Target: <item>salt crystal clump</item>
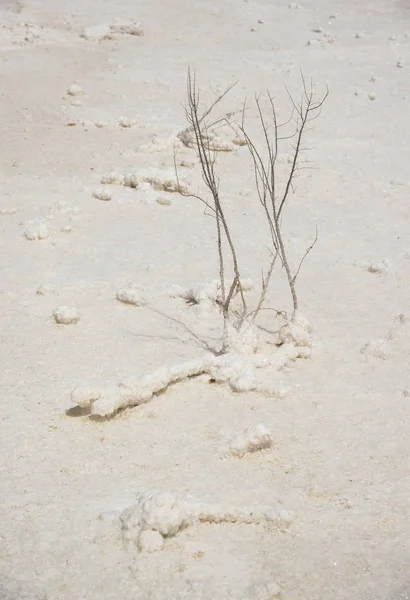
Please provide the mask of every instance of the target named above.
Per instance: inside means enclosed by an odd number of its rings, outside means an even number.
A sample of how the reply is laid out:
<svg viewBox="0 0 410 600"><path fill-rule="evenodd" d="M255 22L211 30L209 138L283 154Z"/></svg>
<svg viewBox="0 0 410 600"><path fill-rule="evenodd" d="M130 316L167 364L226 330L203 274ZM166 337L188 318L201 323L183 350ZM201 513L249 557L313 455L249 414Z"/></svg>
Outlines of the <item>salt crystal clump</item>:
<svg viewBox="0 0 410 600"><path fill-rule="evenodd" d="M225 354L217 356L209 353L195 359L187 361L168 367L161 368L148 375L129 378L118 386L102 387L101 397L96 400L89 398L87 405L93 415L107 417L126 407L134 407L150 401L154 395L164 391L168 386L191 377L207 374L217 382L227 382L234 391L247 391L254 389L268 395L275 395L278 390L272 385L261 384L256 377L256 370L267 367L272 370L280 371L299 358L307 358L310 354L310 348L304 347L297 347L293 344L282 344L273 355L268 357L260 354Z"/></svg>
<svg viewBox="0 0 410 600"><path fill-rule="evenodd" d="M100 200L105 201L109 201L112 199L112 195L110 191L106 188L102 187L96 189L93 193L93 197Z"/></svg>
<svg viewBox="0 0 410 600"><path fill-rule="evenodd" d="M260 450L269 448L272 446L273 440L272 436L268 428L263 424L257 424L259 425L252 426L248 428L242 433L234 437L230 442L229 451L232 455L241 458L247 453L252 453Z"/></svg>
<svg viewBox="0 0 410 600"><path fill-rule="evenodd" d="M138 548L140 551L151 552L149 553L158 551L162 549L164 544L164 539L160 533L156 531L150 530L144 530L140 532L138 540Z"/></svg>
<svg viewBox="0 0 410 600"><path fill-rule="evenodd" d="M91 402L99 399L101 395L101 391L99 388L92 386L82 386L71 391L71 403L82 408L88 408Z"/></svg>
<svg viewBox="0 0 410 600"><path fill-rule="evenodd" d="M218 305L222 302L222 295L221 284L219 280L213 280L205 284L195 285L184 288L175 284L168 289L168 293L170 297L183 299L190 304L198 304L205 308ZM254 289L256 287L252 279L244 279L241 283L242 292L246 292ZM237 287L233 294L233 298L241 291ZM230 282L225 282L225 290L229 290Z"/></svg>
<svg viewBox="0 0 410 600"><path fill-rule="evenodd" d="M121 185L126 187L137 188L139 185L139 181L136 172L131 172L123 174L119 173L115 171L111 171L107 176L103 176L101 179L101 184L110 184Z"/></svg>
<svg viewBox="0 0 410 600"><path fill-rule="evenodd" d="M208 362L213 359L213 355L207 355L205 359L203 358L196 359L170 367L166 367L159 369L151 374L143 376L129 377L118 386L104 386L101 390L101 395L97 400L90 395L89 399L84 401L83 407L90 408L91 414L103 417L107 417L124 408L130 406L137 406L150 401L155 393L159 393L165 389L171 384L189 377L198 375L204 372L204 367L208 366Z"/></svg>
<svg viewBox="0 0 410 600"><path fill-rule="evenodd" d="M251 523L271 522L276 523L278 527L285 528L289 526L293 517L292 513L279 506L252 505L248 506L233 506L217 503L209 503L195 500L190 497L179 498L171 492L157 491L149 491L139 494L136 504L125 509L120 516L122 535L127 542L133 543L141 550L151 551L160 550L163 546L163 540L176 534L181 530L198 522L219 523L227 522L232 523Z"/></svg>
<svg viewBox="0 0 410 600"><path fill-rule="evenodd" d="M163 191L171 193L186 193L188 189L187 185L177 180L174 173L170 171L163 171L153 168L138 171L134 170L123 174L113 171L108 175L101 178L101 184L116 184L128 187L135 188L143 187L143 184L147 184L156 191Z"/></svg>
<svg viewBox="0 0 410 600"><path fill-rule="evenodd" d="M123 536L126 541L134 542L141 547L141 533L145 531L157 532L156 540L159 547L158 536L165 537L175 535L180 529L189 524L192 519L185 509L184 504L179 503L175 495L169 492L154 492L142 493L138 499L137 503L125 509L120 516L120 520L122 525ZM149 541L152 542L152 535Z"/></svg>
<svg viewBox="0 0 410 600"><path fill-rule="evenodd" d="M31 241L36 240L43 240L49 237L49 232L46 224L42 221L34 221L27 227L24 233L26 239Z"/></svg>
<svg viewBox="0 0 410 600"><path fill-rule="evenodd" d="M226 324L223 336L223 346L228 352L236 354L252 354L256 352L258 340L257 330L253 322L243 322L239 328L237 328L229 323Z"/></svg>
<svg viewBox="0 0 410 600"><path fill-rule="evenodd" d="M394 319L394 326L383 339L374 340L364 345L360 352L365 355L386 360L391 358L395 355L407 355L408 351L408 347L409 333L408 328L409 320L404 313L399 313Z"/></svg>
<svg viewBox="0 0 410 600"><path fill-rule="evenodd" d="M78 84L74 84L70 86L67 91L67 94L71 96L78 96L83 95L84 92L82 88Z"/></svg>
<svg viewBox="0 0 410 600"><path fill-rule="evenodd" d="M212 152L232 152L236 151L239 145L245 145L243 144L238 144L238 135L236 134L232 137L232 132L233 126L224 128L216 127L207 129L203 136L204 146ZM188 127L177 134L177 140L185 146L192 149L196 149L197 145L197 142L194 131L192 127Z"/></svg>
<svg viewBox="0 0 410 600"><path fill-rule="evenodd" d="M95 394L97 388L79 388L78 393L82 393L81 399L82 404L77 405L83 408L90 409L91 415L97 415L102 417L106 417L111 415L122 408L126 405L127 396L121 394L121 389L117 386L111 385L113 386L105 386L97 391L100 395L96 399ZM94 409L98 406L98 410ZM116 409L112 410L114 406Z"/></svg>
<svg viewBox="0 0 410 600"><path fill-rule="evenodd" d="M136 125L137 121L136 119L132 119L125 117L121 117L118 121L119 126L123 128L130 128Z"/></svg>
<svg viewBox="0 0 410 600"><path fill-rule="evenodd" d="M66 325L73 324L77 323L80 317L76 308L72 308L65 306L58 306L53 312L53 316L56 323Z"/></svg>
<svg viewBox="0 0 410 600"><path fill-rule="evenodd" d="M313 329L310 323L297 311L292 320L286 323L280 330L278 338L278 344L284 344L291 343L297 346L304 346L308 348L312 347L312 341L311 334Z"/></svg>
<svg viewBox="0 0 410 600"><path fill-rule="evenodd" d="M125 179L125 178L124 174L119 173L115 171L111 171L107 176L103 176L101 179L101 183L104 184L109 184L124 185Z"/></svg>
<svg viewBox="0 0 410 600"><path fill-rule="evenodd" d="M367 271L371 273L377 273L375 274L386 272L389 270L389 262L386 260L381 260L383 261L369 263L367 267Z"/></svg>
<svg viewBox="0 0 410 600"><path fill-rule="evenodd" d="M124 175L124 181L123 186L137 189L136 188L140 187L140 180L136 172L129 172Z"/></svg>
<svg viewBox="0 0 410 600"><path fill-rule="evenodd" d="M309 321L298 311L296 311L292 320L292 323L303 328L307 333L311 333L313 332L313 328Z"/></svg>
<svg viewBox="0 0 410 600"><path fill-rule="evenodd" d="M239 388L243 387L239 383L241 379L244 381L249 380L256 385L249 389L244 383L243 388L240 391L247 391L257 388L256 369L261 368L269 364L268 358L264 356L255 354L231 354L227 353L215 358L215 360L210 361L204 366L206 370L202 371L209 373L212 379L219 383L228 383L232 385L234 390L238 391L240 390L235 387L235 383Z"/></svg>
<svg viewBox="0 0 410 600"><path fill-rule="evenodd" d="M121 302L138 306L143 306L146 302L146 297L145 293L142 289L135 287L125 287L127 288L122 288L117 292L116 296L117 300L121 301Z"/></svg>
<svg viewBox="0 0 410 600"><path fill-rule="evenodd" d="M167 171L163 171L152 168L141 173L141 177L142 181L149 183L154 190L159 191L163 191L171 193L179 193L183 194L188 192L187 185L178 180L173 172Z"/></svg>
<svg viewBox="0 0 410 600"><path fill-rule="evenodd" d="M253 367L249 368L245 367L240 374L236 376L232 376L229 380L229 384L232 390L236 392L241 393L247 392L259 389L259 382L256 373L255 369Z"/></svg>

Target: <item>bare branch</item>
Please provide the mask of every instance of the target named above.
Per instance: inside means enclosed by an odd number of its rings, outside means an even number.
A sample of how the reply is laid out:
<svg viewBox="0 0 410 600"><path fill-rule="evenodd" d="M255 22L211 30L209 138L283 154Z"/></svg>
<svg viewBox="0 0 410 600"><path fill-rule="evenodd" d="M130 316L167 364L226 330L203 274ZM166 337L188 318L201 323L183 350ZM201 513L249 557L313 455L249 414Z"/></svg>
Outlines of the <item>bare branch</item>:
<svg viewBox="0 0 410 600"><path fill-rule="evenodd" d="M299 273L304 261L317 242L318 240L318 231L316 226L316 231L314 240L312 243L305 252L300 262L295 274L292 279L292 281L293 285L294 285L299 274Z"/></svg>
<svg viewBox="0 0 410 600"><path fill-rule="evenodd" d="M258 314L262 308L266 298L270 282L278 255L277 250L273 255L266 277L261 272L261 291L259 301L257 306L251 315L254 322Z"/></svg>
<svg viewBox="0 0 410 600"><path fill-rule="evenodd" d="M202 201L206 206L211 208L216 218L217 246L218 250L220 283L222 300L221 305L225 329L229 319L229 307L234 294L238 289L241 296L243 316L246 312L246 304L240 280L240 272L235 247L219 194L219 179L215 173L216 155L209 142L210 138L209 131L211 126L207 119L214 107L222 100L235 84L228 87L222 94L218 96L213 104L201 114L199 105L200 95L196 85L196 75L188 69L187 82L187 100L186 117L194 137L194 147L199 160L202 178L212 197L212 204L201 197L193 195ZM224 242L226 242L231 256L233 267L233 278L228 290L226 290L225 279L225 269ZM213 123L223 122L220 120Z"/></svg>
<svg viewBox="0 0 410 600"><path fill-rule="evenodd" d="M328 94L328 87L319 101L314 101L313 82L307 83L302 73L302 96L297 102L286 88L292 107L289 119L283 123L278 123L274 98L268 91L265 96L255 95L254 99L259 126L262 134L262 148L250 136L245 125L246 101L242 107L241 122L236 126L236 132L240 131L251 157L256 193L265 215L273 247L272 254L267 274L261 273L261 285L258 303L252 312L247 311L236 250L219 190L219 180L216 170L217 149L212 144L214 128L227 125L235 131L235 127L230 121L234 113L228 113L222 117L211 121L210 114L236 84L231 85L217 97L210 106L201 112L200 105L200 93L197 87L195 73L188 69L186 117L189 127L180 134L180 139L195 150L199 161L202 179L210 196L209 200L199 194L185 193L179 183L175 151L174 161L178 185L184 195L199 199L215 218L221 295L220 304L223 316L225 334L231 317L235 312L239 317L239 328L247 318L254 322L266 299L269 286L278 258L286 274L293 304L293 319L298 309L298 299L296 291L296 282L306 258L318 240L317 229L315 238L302 257L296 270L292 269L288 259L282 224L283 212L290 193L295 191L295 180L299 171L310 167L308 161L302 161L301 154L309 149L303 142L305 134L310 130L308 124L319 116ZM277 160L283 141L286 150L290 147L290 165L283 187L277 175ZM230 304L238 293L242 304L242 311L230 311ZM227 282L225 275L227 255L233 272ZM290 123L294 123L291 133L286 133L282 128ZM189 132L192 142L182 138ZM227 351L223 343L222 352ZM266 113L265 103L269 106Z"/></svg>
<svg viewBox="0 0 410 600"><path fill-rule="evenodd" d="M262 107L261 96L255 95L256 110L263 137L266 160L247 134L244 122L244 110L242 114L241 130L244 137L253 162L255 183L259 199L265 211L274 248L276 252L275 259L278 255L285 271L293 301L293 316L298 309L298 301L295 284L305 258L317 241L317 235L313 243L304 254L294 275L289 264L282 229L282 213L290 192L295 192L294 182L298 172L309 167L306 162L301 163L300 154L308 149L302 143L305 134L308 130L307 124L319 116L323 105L328 95L328 87L323 97L316 103L313 98L313 83L308 86L302 72L301 76L303 92L299 103L294 98L286 87L293 109L289 121L295 122L295 131L287 136L278 135L278 126L274 101L268 91L267 96L272 117L272 123L268 125ZM275 170L279 144L286 140L291 140L295 138L295 143L291 145L292 151L290 169L285 182L283 193L279 199L277 196L277 179ZM270 206L266 203L270 197Z"/></svg>

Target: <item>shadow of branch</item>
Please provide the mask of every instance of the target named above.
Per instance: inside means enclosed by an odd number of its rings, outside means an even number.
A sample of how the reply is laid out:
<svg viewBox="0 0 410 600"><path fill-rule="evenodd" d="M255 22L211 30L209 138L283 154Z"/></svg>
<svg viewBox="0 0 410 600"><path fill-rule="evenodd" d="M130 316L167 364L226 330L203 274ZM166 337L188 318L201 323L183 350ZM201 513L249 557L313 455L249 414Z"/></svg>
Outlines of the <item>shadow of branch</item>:
<svg viewBox="0 0 410 600"><path fill-rule="evenodd" d="M196 344L196 345L209 352L215 355L219 354L220 350L203 338L197 334L187 325L178 319L158 309L151 306L146 306L146 308L162 318L167 320L177 325L181 329L185 331ZM181 342L181 339L175 336L164 336L134 333L133 336L148 338L169 340Z"/></svg>

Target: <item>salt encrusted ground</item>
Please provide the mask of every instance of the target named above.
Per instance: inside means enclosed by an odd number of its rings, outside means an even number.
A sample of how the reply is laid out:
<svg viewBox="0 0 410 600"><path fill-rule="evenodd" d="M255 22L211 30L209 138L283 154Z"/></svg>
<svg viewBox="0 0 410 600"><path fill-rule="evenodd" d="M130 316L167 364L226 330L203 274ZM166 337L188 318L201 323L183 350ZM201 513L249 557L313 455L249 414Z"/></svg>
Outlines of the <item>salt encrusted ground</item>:
<svg viewBox="0 0 410 600"><path fill-rule="evenodd" d="M407 2L377 0L369 2L306 0L296 3L262 0L116 2L75 0L71 2L0 1L1 143L0 252L1 478L0 599L8 600L270 599L309 600L347 599L402 600L410 596L409 434L410 274L408 135L410 12ZM300 69L320 87L327 83L331 93L324 111L309 135L310 158L317 169L303 173L286 215L286 232L295 258L310 244L317 224L320 239L305 263L299 286L302 313L314 326L312 358L299 360L277 382L291 392L281 399L251 391L239 394L204 377L173 385L152 401L102 421L70 409L70 392L79 386L116 386L124 379L197 358L218 342L221 327L216 313L192 306L166 292L172 287L201 289L217 277L213 225L199 204L172 190L173 145L184 124L185 78L188 64L195 68L206 98L238 80L224 106L237 111L243 99L269 86L283 115L288 103L284 86L297 93ZM233 507L281 507L294 516L286 528L268 521L216 523L194 521L164 540L160 552L145 552L124 541L124 512L153 490L165 494L165 507L192 497L229 515ZM259 281L265 227L254 201L251 172L245 149L231 147L220 159L221 190L229 208L247 277ZM193 152L185 147L180 155L182 180L195 188L200 180ZM279 326L272 311L265 311L258 320L266 349ZM268 306L290 309L283 281L272 288ZM139 526L158 542L156 519L145 503ZM113 184L104 179L112 172L140 177L138 188ZM255 452L229 452L240 439L245 448L248 440ZM132 305L116 299L120 290L131 291Z"/></svg>

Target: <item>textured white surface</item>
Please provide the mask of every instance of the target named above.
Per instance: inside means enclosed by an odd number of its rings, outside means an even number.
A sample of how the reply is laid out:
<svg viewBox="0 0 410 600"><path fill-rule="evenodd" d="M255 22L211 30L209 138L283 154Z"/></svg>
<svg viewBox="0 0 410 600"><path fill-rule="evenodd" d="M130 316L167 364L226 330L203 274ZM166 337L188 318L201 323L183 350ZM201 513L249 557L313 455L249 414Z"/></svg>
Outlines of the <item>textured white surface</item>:
<svg viewBox="0 0 410 600"><path fill-rule="evenodd" d="M133 287L127 287L119 289L116 295L117 300L124 303L139 306L143 306L146 302L146 293L141 288Z"/></svg>
<svg viewBox="0 0 410 600"><path fill-rule="evenodd" d="M80 388L81 406L89 408L92 415L107 417L126 407L133 407L149 402L155 394L162 392L174 383L181 382L200 375L207 374L217 383L228 383L232 391L239 392L259 391L263 394L280 397L286 395L285 389L281 386L274 383L267 385L260 380L257 371L264 368L268 368L272 371L280 371L295 361L299 358L308 358L310 354L310 348L301 348L292 344L283 344L271 357L260 354L226 354L219 356L207 354L200 358L194 359L168 367L164 367L147 375L133 377L129 377L116 386L101 386L101 394L97 399L92 389L87 403L87 393L88 387ZM71 398L75 398L78 391ZM128 293L124 297L129 298Z"/></svg>
<svg viewBox="0 0 410 600"><path fill-rule="evenodd" d="M49 237L49 231L46 223L41 221L35 221L30 224L25 230L24 234L27 240L31 241L36 240L43 240Z"/></svg>
<svg viewBox="0 0 410 600"><path fill-rule="evenodd" d="M182 498L170 492L160 491L148 491L140 494L136 503L125 509L120 515L120 519L122 535L125 541L135 543L138 549L150 552L162 549L163 545L162 539L175 536L179 531L193 525L198 522L219 524L224 523L251 524L260 524L266 522L274 524L279 528L287 528L293 520L293 514L282 507L252 505L248 506L234 506L227 504L208 503L188 497Z"/></svg>
<svg viewBox="0 0 410 600"><path fill-rule="evenodd" d="M0 251L1 416L0 457L0 600L266 600L272 581L280 585L283 600L404 600L409 594L409 325L394 323L396 315L409 313L409 173L408 108L410 95L409 14L406 0L339 1L201 0L117 0L4 0L0 2L1 138ZM217 306L207 310L161 293L176 283L183 291L218 278L214 220L199 201L140 182L137 188L123 186L126 173L174 178L174 144L180 178L193 193L204 192L195 152L178 141L177 134L185 128L186 65L196 68L202 103L209 106L229 84L239 81L215 113L215 120L233 112L240 121L244 98L250 133L260 140L253 95L269 88L277 104L279 123L288 120L290 103L284 86L300 100L300 68L320 92L327 82L331 93L320 117L309 125L302 166L282 218L291 264L296 268L318 229L318 242L304 262L298 278L300 310L314 327L313 346L297 347L313 356L277 371L275 365L256 368L258 383L276 394L253 391L252 373L234 382L247 390L239 394L203 375L168 386L165 394L107 420L88 416L90 399L106 396L108 405L130 374L139 377L197 358L220 347L221 325ZM160 553L129 551L120 537L118 515L135 502L139 491L158 488L239 505L282 502L296 511L295 522L284 532L269 525L205 524L187 528L166 540ZM236 132L219 128L222 142L235 150L216 154L220 193L230 219L243 275L256 283L246 298L252 307L269 263L268 230L262 215L246 148L232 143ZM287 362L275 345L283 321L275 312L292 309L281 267L256 323L259 354ZM257 422L270 426L275 448L236 459L222 455L223 442ZM150 293L145 307L126 306L116 300L116 291L134 282ZM56 325L51 315L58 304L80 309L82 320L75 326ZM107 185L114 200L100 203L91 194L112 171L123 185ZM393 354L386 360L360 353L365 344L383 339ZM47 239L28 242L23 232L36 221L44 221L50 234ZM110 26L142 22L145 36L113 33ZM108 39L83 39L82 31L106 23ZM287 148L277 161L281 185L288 165ZM75 82L85 90L82 96L69 96L66 91ZM109 508L117 516L101 522L95 516ZM119 126L121 116L138 121L130 129ZM159 206L158 197L171 198L172 206ZM286 398L271 397L287 388Z"/></svg>
<svg viewBox="0 0 410 600"><path fill-rule="evenodd" d="M271 447L273 442L273 438L271 433L267 427L263 424L259 424L247 428L241 433L235 436L231 441L229 446L229 450L232 455L242 458L246 454L255 452L259 450L263 450Z"/></svg>
<svg viewBox="0 0 410 600"><path fill-rule="evenodd" d="M111 191L104 187L101 187L96 189L93 193L93 197L100 200L105 201L109 201L112 199L112 195Z"/></svg>
<svg viewBox="0 0 410 600"><path fill-rule="evenodd" d="M80 318L78 311L75 307L70 307L63 305L59 305L53 312L53 316L56 323L66 325L74 324L78 322Z"/></svg>

